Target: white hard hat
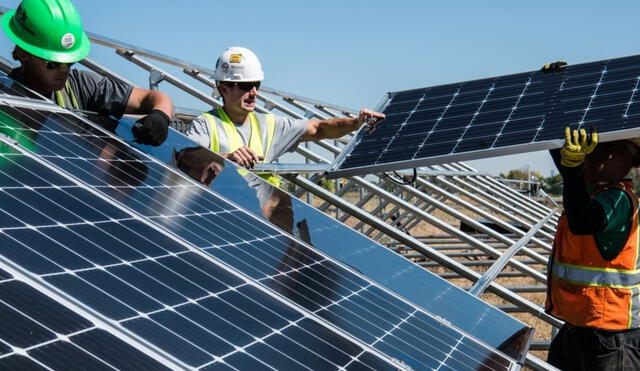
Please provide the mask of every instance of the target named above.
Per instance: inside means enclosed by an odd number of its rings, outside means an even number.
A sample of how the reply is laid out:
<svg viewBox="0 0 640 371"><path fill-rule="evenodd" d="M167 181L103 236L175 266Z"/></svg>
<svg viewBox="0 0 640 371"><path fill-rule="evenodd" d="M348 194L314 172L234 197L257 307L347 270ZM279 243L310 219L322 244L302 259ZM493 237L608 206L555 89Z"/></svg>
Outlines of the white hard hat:
<svg viewBox="0 0 640 371"><path fill-rule="evenodd" d="M221 54L216 63L214 79L218 81L236 81L240 82L247 81L261 81L265 78L262 69L261 64L256 55L249 49L242 47L230 47Z"/></svg>

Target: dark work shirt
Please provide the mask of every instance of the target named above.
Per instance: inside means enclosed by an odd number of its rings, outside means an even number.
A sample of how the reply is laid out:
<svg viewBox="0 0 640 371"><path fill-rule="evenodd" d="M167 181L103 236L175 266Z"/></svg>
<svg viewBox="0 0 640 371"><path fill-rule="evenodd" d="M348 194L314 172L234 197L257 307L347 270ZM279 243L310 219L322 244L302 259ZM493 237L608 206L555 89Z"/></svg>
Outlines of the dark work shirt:
<svg viewBox="0 0 640 371"><path fill-rule="evenodd" d="M127 83L116 80L113 80L93 72L71 69L69 76L69 81L78 103L79 109L98 113L102 115L113 116L119 119L123 115L132 90L133 86ZM8 76L14 79L17 74L19 68L15 68ZM51 99L55 102L53 93Z"/></svg>

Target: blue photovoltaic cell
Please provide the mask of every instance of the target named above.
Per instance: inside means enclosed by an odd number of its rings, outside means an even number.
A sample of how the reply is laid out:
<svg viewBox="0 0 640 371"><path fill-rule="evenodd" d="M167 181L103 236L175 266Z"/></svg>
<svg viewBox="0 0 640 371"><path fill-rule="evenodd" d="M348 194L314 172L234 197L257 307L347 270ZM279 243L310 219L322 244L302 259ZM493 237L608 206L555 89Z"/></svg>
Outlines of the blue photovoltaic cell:
<svg viewBox="0 0 640 371"><path fill-rule="evenodd" d="M401 300L223 200L212 193L141 155L133 152L119 141L92 133L92 129L71 116L29 110L3 107L5 114L39 130L28 139L42 159L77 177L84 183L125 205L135 212L254 279L265 287L379 350L417 369L442 367L456 370L461 364L470 369L488 366L497 369L510 369L514 362ZM176 243L163 238L157 242L158 254L148 250L143 257L135 257L138 245L149 236L160 234L135 218L112 215L106 214L105 220L91 223L98 230L88 235L115 247L113 251L124 251L127 258L115 255L124 261L135 261L126 265L157 280L186 299L176 306L200 315L224 314L223 321L233 328L242 328L238 337L260 338L276 352L281 344L289 344L292 340L272 331L278 324L260 321L237 310L232 293L240 290L248 284L227 274L218 266L183 248L175 253ZM78 298L190 366L200 367L213 360L205 337L197 337L186 324L173 320L160 301L135 282L127 282L105 269L85 268L71 276L61 269L67 260L50 253L46 260L53 266L41 268L53 270L39 273L49 282ZM258 306L270 299L260 290L251 298ZM287 348L286 356L295 360L304 353ZM288 319L303 329L309 319ZM320 357L319 362L341 364L339 359ZM41 229L58 229L43 219ZM246 355L233 352L226 355L241 359ZM215 281L220 281L222 290L215 292ZM19 243L32 241L21 235ZM265 362L250 354L253 362ZM79 267L85 262L75 262Z"/></svg>
<svg viewBox="0 0 640 371"><path fill-rule="evenodd" d="M500 349L516 359L523 359L532 330L522 323L480 301L419 267L395 255L379 245L355 232L345 228L334 220L294 198L290 201L301 219L309 221L309 233L316 247L358 269L368 276L442 317L485 342ZM213 189L261 216L261 210L252 206L255 190L251 187L243 187L234 170L229 169L220 174ZM55 121L47 123L48 130L42 130L37 122L28 119L26 124L6 124L15 122L10 118L4 122L6 132L23 139L23 145L28 146L33 142L16 132L31 134L23 129L32 128L55 140L54 135L63 135ZM113 166L111 172L115 175L104 177L111 181L121 179L122 184L137 183L133 176L140 168L146 173L145 166ZM139 146L146 151L152 150L155 156L158 150L167 152L171 157L172 148L181 148L190 143L187 139L171 131L168 139L162 147ZM174 191L168 188L147 190L138 188L138 192L164 196L156 201L158 211L171 198ZM131 120L122 119L118 127L118 134L131 141ZM100 243L108 243L108 238L88 228L82 228L81 234L92 235ZM193 212L200 213L207 211L197 207L201 203L196 200L190 205ZM75 166L76 175L82 177L87 175L86 171ZM81 164L88 159L79 157L66 159ZM76 147L71 151L82 154L84 146ZM192 239L201 240L199 236L188 231L184 234L189 234ZM65 148L57 147L55 153L67 153ZM121 158L126 156L126 152L119 152L115 157ZM341 246L358 246L358 249L345 249ZM431 288L428 294L421 291L423 287ZM113 129L113 122L107 122L105 126ZM40 153L47 153L48 149L40 147ZM340 233L326 233L327 230L338 230ZM95 132L87 138L94 142ZM466 308L474 308L472 316ZM163 161L167 161L167 155L162 155ZM118 190L111 188L111 192L117 194ZM104 259L104 254L96 253L99 257ZM20 116L19 112L13 112L13 116ZM104 118L97 121L104 124ZM165 214L171 210L164 209ZM132 162L139 165L139 161Z"/></svg>
<svg viewBox="0 0 640 371"><path fill-rule="evenodd" d="M202 368L234 361L240 356L264 368L284 369L287 364L305 365L308 357L317 348L324 351L317 359L327 369L369 364L375 369L397 369L394 365L379 357L366 357L370 352L333 331L310 333L306 329L314 329L313 320L300 311L280 302L240 277L167 236L110 202L104 200L46 166L13 150L4 143L0 147L0 179L6 179L9 185L0 182L0 194L22 206L11 211L20 224L0 225L3 242L0 246L0 256L29 271L102 316L116 327L121 326L177 360L181 366ZM72 363L71 358L83 359L80 351L66 343L52 344L57 336L51 325L41 326L0 305L1 318L12 318L11 326L4 326L0 334L0 343L22 347L41 345L31 358L5 350L0 357L0 364L9 367L34 367L33 362L41 362L54 367ZM126 353L127 348L102 330L92 338L82 328L77 337L78 346L87 352L84 370L91 368L91 357L105 359L116 368L135 369L139 361ZM272 359L261 359L250 352L259 343L261 352L272 351ZM12 169L21 169L21 174L32 174L22 178L33 182L20 183L11 177ZM16 197L28 191L35 191L39 197L21 200ZM297 348L280 348L284 341L297 344ZM287 337L289 331L299 335L295 340ZM84 203L84 208L74 207L80 201ZM58 211L52 211L53 198ZM152 361L146 367L157 369ZM68 224L56 221L61 216ZM0 304L7 298L0 294ZM53 313L49 321L59 318ZM4 201L0 209L6 212Z"/></svg>
<svg viewBox="0 0 640 371"><path fill-rule="evenodd" d="M104 330L99 329L90 321L50 298L26 283L15 279L8 272L0 271L0 317L2 321L0 328L0 369L44 369L48 367L55 369L67 369L71 366L78 369L106 370L116 368L134 370L160 370L168 368Z"/></svg>
<svg viewBox="0 0 640 371"><path fill-rule="evenodd" d="M228 164L217 176L211 186L215 192L236 203L260 217L264 217L284 231L299 237L320 251L354 268L359 272L442 318L471 335L519 360L524 358L532 332L531 328L415 264L340 223L316 209L270 185L251 174L246 174L244 184L235 168ZM196 144L176 132L170 132L165 145L158 147L142 146L135 143L130 133L133 119L121 119L117 131L127 142L166 163L175 164L174 153L194 150ZM266 217L263 212L263 198L272 194L291 203L291 207L278 207L273 210L273 215ZM262 249L253 249L254 256L259 256ZM199 201L193 206L213 205ZM182 168L186 173L191 174L187 166ZM260 247L260 243L256 242L252 246ZM201 156L208 156L196 151Z"/></svg>
<svg viewBox="0 0 640 371"><path fill-rule="evenodd" d="M630 134L620 134L615 132L638 128L640 124L640 102L637 91L640 78L640 55L568 66L555 73L530 72L412 90L389 93L382 107L387 119L370 135L363 130L353 139L345 153L332 167L331 177L385 171L507 154L559 147L564 137L564 127L583 128L596 127L606 141L639 134L637 130Z"/></svg>
<svg viewBox="0 0 640 371"><path fill-rule="evenodd" d="M0 75L0 94L23 97L40 100L44 103L44 99L33 92L27 89L20 84L11 79L5 76Z"/></svg>

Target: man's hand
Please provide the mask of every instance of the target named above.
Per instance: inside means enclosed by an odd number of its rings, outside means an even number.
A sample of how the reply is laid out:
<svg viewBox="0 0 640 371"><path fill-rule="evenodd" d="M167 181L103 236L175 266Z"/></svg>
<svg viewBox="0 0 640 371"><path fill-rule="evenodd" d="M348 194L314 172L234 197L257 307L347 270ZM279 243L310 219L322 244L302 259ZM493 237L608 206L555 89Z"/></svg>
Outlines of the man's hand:
<svg viewBox="0 0 640 371"><path fill-rule="evenodd" d="M168 135L168 128L170 123L170 119L162 110L153 110L146 116L136 121L132 128L132 132L136 142L149 145L158 146L164 142Z"/></svg>
<svg viewBox="0 0 640 371"><path fill-rule="evenodd" d="M552 73L556 72L561 71L563 67L567 65L567 62L563 61L555 61L557 62L549 63L545 64L541 69L541 72L546 73Z"/></svg>
<svg viewBox="0 0 640 371"><path fill-rule="evenodd" d="M209 187L213 181L222 171L224 167L222 160L209 150L201 146L199 147L192 147L186 148L176 153L176 166L186 174L195 180Z"/></svg>
<svg viewBox="0 0 640 371"><path fill-rule="evenodd" d="M567 167L576 167L582 164L587 154L590 154L596 146L598 141L598 135L593 127L592 129L591 127L589 137L585 129L575 130L571 130L568 126L565 129L565 143L561 150L561 165Z"/></svg>
<svg viewBox="0 0 640 371"><path fill-rule="evenodd" d="M360 127L364 123L366 123L368 127L368 132L370 133L374 131L377 124L384 120L386 117L384 114L366 109L361 109L358 118L356 119L357 127Z"/></svg>
<svg viewBox="0 0 640 371"><path fill-rule="evenodd" d="M264 159L262 156L258 156L252 149L246 146L242 146L236 150L231 153L221 155L228 159L237 163L242 166L250 169L255 167L255 165Z"/></svg>

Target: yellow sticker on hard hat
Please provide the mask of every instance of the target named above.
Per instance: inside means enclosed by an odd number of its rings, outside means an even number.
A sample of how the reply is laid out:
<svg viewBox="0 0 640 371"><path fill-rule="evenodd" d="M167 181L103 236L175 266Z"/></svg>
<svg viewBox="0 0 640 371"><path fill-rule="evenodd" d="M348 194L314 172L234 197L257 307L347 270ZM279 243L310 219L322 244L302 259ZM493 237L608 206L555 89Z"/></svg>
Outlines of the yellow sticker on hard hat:
<svg viewBox="0 0 640 371"><path fill-rule="evenodd" d="M242 58L242 54L231 54L229 60L230 63L241 63Z"/></svg>

